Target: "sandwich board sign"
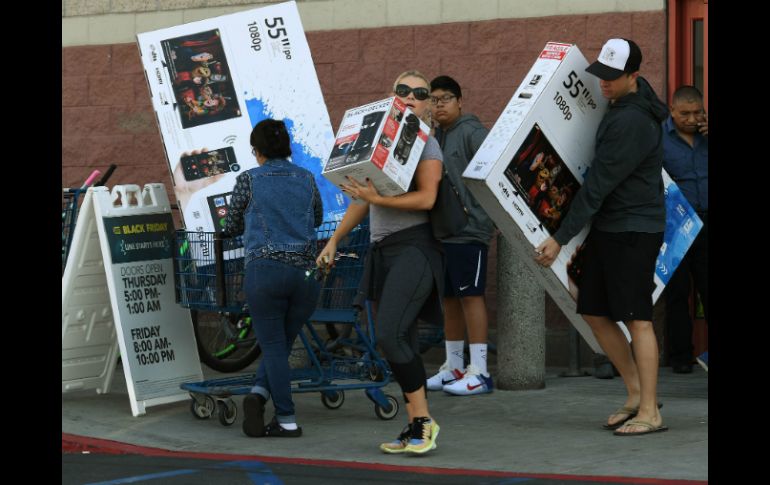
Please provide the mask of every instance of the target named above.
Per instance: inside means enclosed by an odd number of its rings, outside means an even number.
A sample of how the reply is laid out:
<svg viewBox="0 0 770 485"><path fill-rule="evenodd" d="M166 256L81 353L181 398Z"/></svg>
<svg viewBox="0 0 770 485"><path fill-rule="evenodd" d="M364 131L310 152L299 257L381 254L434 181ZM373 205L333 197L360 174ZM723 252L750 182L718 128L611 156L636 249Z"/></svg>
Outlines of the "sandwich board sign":
<svg viewBox="0 0 770 485"><path fill-rule="evenodd" d="M181 383L203 380L190 313L175 302L172 254L173 223L170 205L163 184L146 184L142 191L138 185L118 185L111 192L105 187L88 188L80 210L62 282L62 392L94 388L98 394L109 392L117 358L121 356L133 416L145 414L145 407L188 399L188 394L180 389Z"/></svg>

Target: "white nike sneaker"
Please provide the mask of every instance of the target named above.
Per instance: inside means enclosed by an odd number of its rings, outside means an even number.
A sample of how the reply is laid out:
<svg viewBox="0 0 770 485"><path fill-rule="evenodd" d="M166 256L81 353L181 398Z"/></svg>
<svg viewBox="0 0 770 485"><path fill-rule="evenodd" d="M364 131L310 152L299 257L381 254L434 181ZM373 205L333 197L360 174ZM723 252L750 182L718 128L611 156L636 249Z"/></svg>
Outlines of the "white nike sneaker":
<svg viewBox="0 0 770 485"><path fill-rule="evenodd" d="M445 385L450 384L455 382L463 377L463 372L458 369L451 369L446 361L440 368L437 374L427 380L427 389L431 391L439 391L443 389Z"/></svg>
<svg viewBox="0 0 770 485"><path fill-rule="evenodd" d="M460 396L488 393L493 392L493 383L491 376L482 374L480 370L474 366L469 364L463 377L453 383L445 385L443 391L453 395L462 395Z"/></svg>

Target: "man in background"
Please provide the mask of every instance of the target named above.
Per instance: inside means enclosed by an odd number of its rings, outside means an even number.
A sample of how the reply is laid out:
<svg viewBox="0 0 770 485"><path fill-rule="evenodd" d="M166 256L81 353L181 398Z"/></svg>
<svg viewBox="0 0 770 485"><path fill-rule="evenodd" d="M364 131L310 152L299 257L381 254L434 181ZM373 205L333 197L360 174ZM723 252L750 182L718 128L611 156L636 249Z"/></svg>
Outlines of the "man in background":
<svg viewBox="0 0 770 485"><path fill-rule="evenodd" d="M669 116L663 124L664 138L664 168L702 220L703 226L672 276L665 288L666 314L666 339L669 351L669 362L674 373L692 373L693 347L692 341L693 323L690 308L691 276L704 310L704 317L708 319L708 130L708 119L703 106L703 98L701 92L693 86L682 86L674 92ZM708 352L698 357L707 371Z"/></svg>
<svg viewBox="0 0 770 485"><path fill-rule="evenodd" d="M428 390L442 390L453 395L472 395L493 392L493 382L487 368L488 318L484 294L485 290L488 248L494 229L493 223L462 181L462 174L489 132L474 114L462 114L462 92L459 84L449 76L439 76L431 81L431 103L433 120L438 123L434 133L444 153L444 174L456 189L463 205L468 211L468 224L459 232L441 241L446 255L444 307L445 311L444 327L447 358L437 374L427 380ZM466 368L464 362L464 346L466 329L470 348L470 362Z"/></svg>

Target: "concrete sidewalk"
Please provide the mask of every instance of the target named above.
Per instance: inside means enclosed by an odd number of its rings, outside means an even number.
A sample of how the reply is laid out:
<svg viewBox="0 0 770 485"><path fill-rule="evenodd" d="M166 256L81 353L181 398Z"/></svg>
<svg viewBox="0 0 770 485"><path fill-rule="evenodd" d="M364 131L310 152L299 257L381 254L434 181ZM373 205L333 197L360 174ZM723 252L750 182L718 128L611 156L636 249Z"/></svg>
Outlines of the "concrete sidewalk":
<svg viewBox="0 0 770 485"><path fill-rule="evenodd" d="M548 369L545 389L536 391L504 391L497 389L491 394L459 398L436 391L429 394L430 411L441 427L437 450L421 457L382 454L378 448L380 442L395 439L407 421L399 387L391 382L384 391L397 397L402 408L392 421L383 421L375 416L373 405L361 391L347 391L343 406L332 411L323 406L318 393L294 394L299 424L304 428L301 439L249 438L241 432L241 396L235 397L240 412L236 423L229 427L222 426L217 419L199 420L192 416L188 401L148 408L145 416L132 417L122 369L115 374L112 391L104 396L86 390L62 395L62 432L176 451L240 454L414 466L529 473L696 480L708 480L708 375L696 365L692 375L673 374L670 368L660 368L659 396L664 405L661 411L669 432L635 437L617 437L601 427L611 412L623 404L625 393L621 379L601 380L590 377L565 378L557 376L562 369ZM430 375L437 370L443 358L443 349L432 349L423 355ZM223 376L204 367L205 379ZM272 418L272 408L269 404L265 418ZM489 368L494 375L494 357ZM254 372L253 365L243 372Z"/></svg>

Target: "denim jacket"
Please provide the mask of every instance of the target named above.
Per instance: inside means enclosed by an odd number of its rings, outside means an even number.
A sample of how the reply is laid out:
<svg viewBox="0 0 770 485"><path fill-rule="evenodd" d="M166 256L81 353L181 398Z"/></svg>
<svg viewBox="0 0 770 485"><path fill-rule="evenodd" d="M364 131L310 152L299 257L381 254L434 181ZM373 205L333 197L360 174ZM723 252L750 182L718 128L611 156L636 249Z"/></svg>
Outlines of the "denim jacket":
<svg viewBox="0 0 770 485"><path fill-rule="evenodd" d="M240 176L236 184L230 210L225 224L226 232L236 235L240 232L238 226L243 227L242 231L247 264L257 258L267 258L287 261L287 255L295 255L295 263L312 264L316 251L316 228L320 223L322 212L320 197L312 173L305 169L297 166L285 159L269 159L261 166L249 170ZM242 186L247 179L250 183L249 197L244 201L244 197L237 197L239 182ZM237 220L239 215L243 221Z"/></svg>

